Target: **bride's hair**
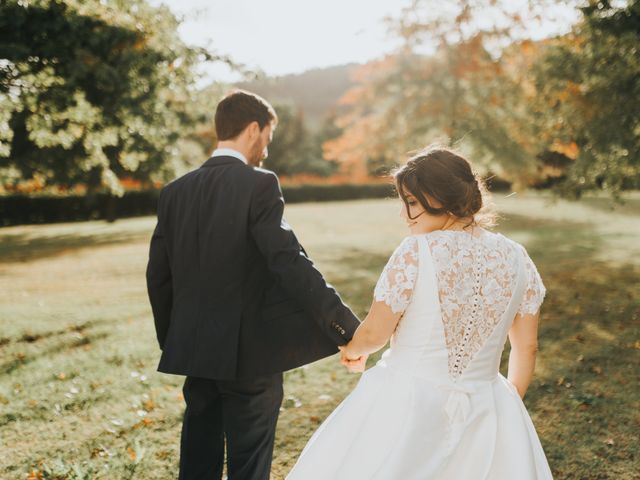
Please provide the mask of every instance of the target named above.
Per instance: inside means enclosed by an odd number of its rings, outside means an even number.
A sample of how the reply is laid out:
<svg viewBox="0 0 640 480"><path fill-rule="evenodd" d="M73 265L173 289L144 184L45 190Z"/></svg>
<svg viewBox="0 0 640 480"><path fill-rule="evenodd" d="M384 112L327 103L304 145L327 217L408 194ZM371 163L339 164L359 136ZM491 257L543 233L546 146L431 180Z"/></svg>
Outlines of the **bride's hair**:
<svg viewBox="0 0 640 480"><path fill-rule="evenodd" d="M488 191L482 179L473 171L469 162L459 154L448 148L437 146L430 146L410 158L405 165L396 170L392 173L397 191L404 202L410 218L407 194L413 195L430 215L450 214L459 218L470 218L468 226L476 225L488 228L495 226L496 222L496 214ZM439 202L443 206L439 209L429 203L427 196Z"/></svg>

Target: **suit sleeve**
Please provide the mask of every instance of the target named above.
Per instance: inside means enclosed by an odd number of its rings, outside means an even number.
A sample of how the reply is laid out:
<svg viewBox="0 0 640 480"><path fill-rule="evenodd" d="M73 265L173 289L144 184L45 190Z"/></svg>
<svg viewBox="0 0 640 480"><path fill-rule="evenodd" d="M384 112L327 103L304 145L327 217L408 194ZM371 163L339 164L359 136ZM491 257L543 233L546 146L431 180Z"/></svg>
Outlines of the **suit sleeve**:
<svg viewBox="0 0 640 480"><path fill-rule="evenodd" d="M284 202L276 175L268 173L263 176L253 191L250 218L250 230L259 250L266 259L269 269L278 279L283 287L305 310L320 326L325 333L338 345L344 345L351 339L360 322L350 309L342 301L333 287L325 281L322 275L314 266L312 262L305 254L292 230L283 220Z"/></svg>
<svg viewBox="0 0 640 480"><path fill-rule="evenodd" d="M159 198L158 217L158 221L151 239L148 262L146 271L147 289L152 309L157 337L160 347L162 350L169 327L173 300L172 277L169 259L162 227L162 215L160 207L161 200Z"/></svg>

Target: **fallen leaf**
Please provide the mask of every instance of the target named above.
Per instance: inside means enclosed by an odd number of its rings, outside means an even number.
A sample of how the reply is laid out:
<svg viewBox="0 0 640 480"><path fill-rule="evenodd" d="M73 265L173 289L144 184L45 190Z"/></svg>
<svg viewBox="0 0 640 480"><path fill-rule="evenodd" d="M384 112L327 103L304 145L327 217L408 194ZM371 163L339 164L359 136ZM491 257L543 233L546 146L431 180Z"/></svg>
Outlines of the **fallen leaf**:
<svg viewBox="0 0 640 480"><path fill-rule="evenodd" d="M39 480L43 479L43 473L38 470L32 470L28 475L27 480Z"/></svg>
<svg viewBox="0 0 640 480"><path fill-rule="evenodd" d="M161 460L163 460L167 458L171 455L171 451L167 450L164 450L156 452L156 457Z"/></svg>
<svg viewBox="0 0 640 480"><path fill-rule="evenodd" d="M108 451L106 447L102 446L98 447L97 447L92 450L91 455L92 458L110 456L110 452Z"/></svg>
<svg viewBox="0 0 640 480"><path fill-rule="evenodd" d="M136 454L135 450L131 447L127 447L127 452L131 460L134 461L136 460Z"/></svg>

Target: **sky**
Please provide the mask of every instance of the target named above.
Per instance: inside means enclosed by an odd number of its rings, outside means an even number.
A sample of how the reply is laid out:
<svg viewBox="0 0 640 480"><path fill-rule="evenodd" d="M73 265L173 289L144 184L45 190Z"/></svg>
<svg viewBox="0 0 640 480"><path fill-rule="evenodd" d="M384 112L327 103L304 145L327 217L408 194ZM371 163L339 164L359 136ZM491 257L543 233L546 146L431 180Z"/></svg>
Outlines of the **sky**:
<svg viewBox="0 0 640 480"><path fill-rule="evenodd" d="M153 5L166 4L177 16L185 18L178 33L189 44L209 47L219 53L229 55L233 60L254 69L258 69L269 75L280 75L302 72L306 70L354 62L363 63L395 50L399 45L399 41L389 36L383 19L387 16L397 16L412 0L149 0ZM241 79L222 64L205 66L205 72L210 78L225 81L235 81Z"/></svg>
<svg viewBox="0 0 640 480"><path fill-rule="evenodd" d="M230 55L232 59L253 68L258 68L270 75L297 73L313 68L356 62L363 62L383 55L399 44L387 38L386 27L382 19L387 15L399 12L403 5L409 4L411 0L255 0L151 0L152 4L164 3L179 16L184 16L184 21L180 28L180 35L187 43L203 46L209 45L217 52ZM224 76L226 80L235 78L225 67L219 66L207 69L214 76Z"/></svg>

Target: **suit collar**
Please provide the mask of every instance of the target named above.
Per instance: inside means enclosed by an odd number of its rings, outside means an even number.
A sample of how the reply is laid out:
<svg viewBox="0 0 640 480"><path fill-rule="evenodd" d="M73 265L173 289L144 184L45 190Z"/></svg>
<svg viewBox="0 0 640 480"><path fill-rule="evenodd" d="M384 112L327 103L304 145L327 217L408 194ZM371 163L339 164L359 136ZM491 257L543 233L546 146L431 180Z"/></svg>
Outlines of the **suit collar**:
<svg viewBox="0 0 640 480"><path fill-rule="evenodd" d="M243 161L238 158L232 156L223 156L219 156L211 157L203 163L202 167L212 167L220 165L233 164L246 165Z"/></svg>
<svg viewBox="0 0 640 480"><path fill-rule="evenodd" d="M229 148L216 148L211 155L211 157L230 156L238 158L248 165L248 162L244 154L239 151L235 149Z"/></svg>

